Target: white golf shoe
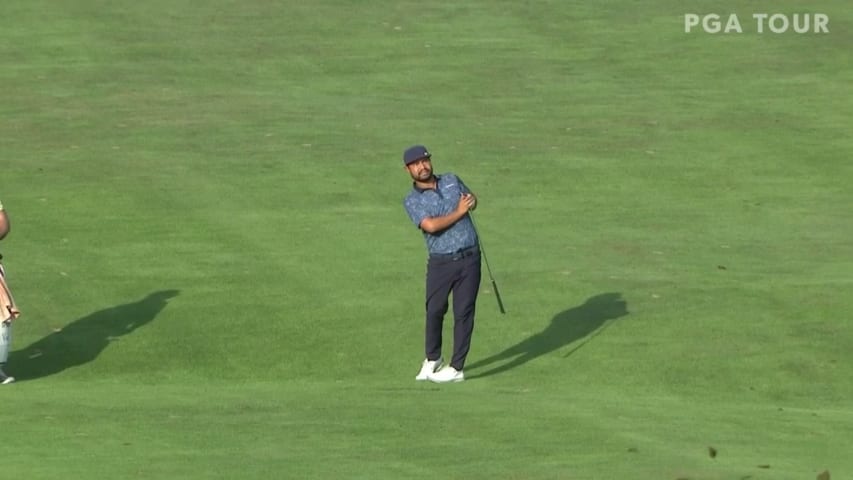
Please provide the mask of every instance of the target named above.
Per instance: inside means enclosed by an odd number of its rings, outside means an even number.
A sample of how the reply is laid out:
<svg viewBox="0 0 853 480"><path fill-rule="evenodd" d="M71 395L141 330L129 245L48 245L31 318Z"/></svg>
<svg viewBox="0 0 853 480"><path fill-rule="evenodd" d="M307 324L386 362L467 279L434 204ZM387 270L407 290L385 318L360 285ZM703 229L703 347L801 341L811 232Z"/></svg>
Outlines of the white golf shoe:
<svg viewBox="0 0 853 480"><path fill-rule="evenodd" d="M6 385L14 382L15 378L6 374L2 369L1 367L0 369L0 385Z"/></svg>
<svg viewBox="0 0 853 480"><path fill-rule="evenodd" d="M438 360L432 361L426 359L424 360L420 371L416 377L416 381L421 381L428 380L430 375L437 371L443 365L443 360L440 356Z"/></svg>
<svg viewBox="0 0 853 480"><path fill-rule="evenodd" d="M464 381L464 375L463 371L454 368L450 366L446 366L440 370L428 376L429 380L436 383L451 383Z"/></svg>

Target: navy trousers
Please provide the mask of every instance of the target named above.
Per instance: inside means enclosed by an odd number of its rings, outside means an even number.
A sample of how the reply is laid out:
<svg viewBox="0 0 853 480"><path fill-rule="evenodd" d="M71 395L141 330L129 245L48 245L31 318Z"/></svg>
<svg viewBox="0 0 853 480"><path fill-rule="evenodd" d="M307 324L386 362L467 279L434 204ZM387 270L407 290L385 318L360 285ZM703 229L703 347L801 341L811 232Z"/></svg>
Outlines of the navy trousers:
<svg viewBox="0 0 853 480"><path fill-rule="evenodd" d="M426 289L425 351L427 360L437 360L441 355L443 322L449 306L449 298L452 292L454 323L453 352L450 365L457 370L462 370L469 351L474 325L475 307L481 279L481 256L477 246L455 255L437 256L430 256L427 266Z"/></svg>

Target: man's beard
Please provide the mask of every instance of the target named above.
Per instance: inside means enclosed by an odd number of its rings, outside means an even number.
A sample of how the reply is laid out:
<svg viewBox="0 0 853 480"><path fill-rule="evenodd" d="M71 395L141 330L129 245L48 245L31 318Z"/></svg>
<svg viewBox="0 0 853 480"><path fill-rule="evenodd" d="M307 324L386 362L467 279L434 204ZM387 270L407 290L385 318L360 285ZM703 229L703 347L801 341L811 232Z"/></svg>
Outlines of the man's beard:
<svg viewBox="0 0 853 480"><path fill-rule="evenodd" d="M433 173L431 168L426 168L415 173L411 174L412 178L416 181L423 182L429 181L432 177Z"/></svg>

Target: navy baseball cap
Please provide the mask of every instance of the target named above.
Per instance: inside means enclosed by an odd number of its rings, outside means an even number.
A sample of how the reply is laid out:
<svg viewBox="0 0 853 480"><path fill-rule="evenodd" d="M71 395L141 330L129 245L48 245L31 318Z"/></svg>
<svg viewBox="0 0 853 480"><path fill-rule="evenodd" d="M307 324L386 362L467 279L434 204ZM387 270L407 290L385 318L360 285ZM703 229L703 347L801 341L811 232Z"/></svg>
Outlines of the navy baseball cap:
<svg viewBox="0 0 853 480"><path fill-rule="evenodd" d="M425 146L421 145L416 145L407 149L404 153L403 157L404 165L408 166L409 165L423 158L430 158L431 155Z"/></svg>

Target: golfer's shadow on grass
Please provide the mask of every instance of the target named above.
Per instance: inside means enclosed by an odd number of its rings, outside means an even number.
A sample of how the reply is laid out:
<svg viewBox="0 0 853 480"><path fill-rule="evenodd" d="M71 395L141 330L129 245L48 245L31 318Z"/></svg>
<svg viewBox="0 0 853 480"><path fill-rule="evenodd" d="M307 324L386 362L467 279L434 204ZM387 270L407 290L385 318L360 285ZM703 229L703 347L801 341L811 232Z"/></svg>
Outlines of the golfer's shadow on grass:
<svg viewBox="0 0 853 480"><path fill-rule="evenodd" d="M72 322L24 348L10 353L8 361L8 371L13 371L17 380L32 380L59 373L69 368L85 364L92 361L113 342L150 322L163 310L169 300L180 293L176 290L163 290L151 294L138 301L120 305L95 312Z"/></svg>
<svg viewBox="0 0 853 480"><path fill-rule="evenodd" d="M567 346L572 348L562 355L568 357L606 329L610 321L628 314L627 304L620 293L605 293L588 298L582 305L561 312L553 317L550 323L544 330L525 339L501 352L465 366L466 372L474 370L478 371L504 361L509 361L486 371L469 376L469 378L484 377L501 373L520 366L536 358L550 353Z"/></svg>

